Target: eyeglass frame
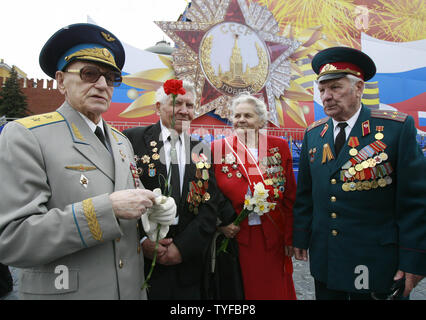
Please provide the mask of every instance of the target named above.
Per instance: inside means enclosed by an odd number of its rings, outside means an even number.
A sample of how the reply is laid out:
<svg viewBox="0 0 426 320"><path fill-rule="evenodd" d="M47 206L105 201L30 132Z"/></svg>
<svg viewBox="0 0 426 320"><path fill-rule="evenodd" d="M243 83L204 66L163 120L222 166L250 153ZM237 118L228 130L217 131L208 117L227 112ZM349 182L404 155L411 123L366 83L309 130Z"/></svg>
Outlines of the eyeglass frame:
<svg viewBox="0 0 426 320"><path fill-rule="evenodd" d="M111 71L101 72L101 71L98 67L89 65L85 65L87 66L84 66L80 69L69 69L62 72L64 72L78 74L80 75L80 79L86 82L91 83L96 83L102 75L103 76L104 76L106 82L109 87L118 87L120 86L122 82L122 78L121 73L120 73L116 71ZM99 73L99 75L96 80L92 81L86 80L88 79L83 79L82 72L83 68L84 70L86 68L92 68L96 69ZM119 77L120 81L112 81L112 85L108 84L108 80L106 76L109 72L109 74L119 75Z"/></svg>

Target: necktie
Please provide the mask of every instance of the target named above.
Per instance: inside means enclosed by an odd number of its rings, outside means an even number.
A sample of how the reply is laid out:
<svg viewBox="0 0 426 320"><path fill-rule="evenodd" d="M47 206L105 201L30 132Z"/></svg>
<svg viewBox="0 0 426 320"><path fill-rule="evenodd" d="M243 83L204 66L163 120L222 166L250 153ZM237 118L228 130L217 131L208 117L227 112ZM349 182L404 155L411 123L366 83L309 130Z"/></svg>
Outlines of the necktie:
<svg viewBox="0 0 426 320"><path fill-rule="evenodd" d="M170 135L168 138L171 144L170 157L170 163L169 170L171 170L170 177L171 175L170 181L171 195L175 200L177 205L180 201L180 177L178 160L176 146L177 141L180 141L178 137L173 137L172 139Z"/></svg>
<svg viewBox="0 0 426 320"><path fill-rule="evenodd" d="M346 139L345 128L348 124L345 122L341 123L339 123L338 126L340 129L340 130L336 137L335 142L335 149L336 157L338 156L341 150L345 143Z"/></svg>
<svg viewBox="0 0 426 320"><path fill-rule="evenodd" d="M106 140L104 135L100 127L97 126L95 132L95 134L99 139L105 147L106 148L108 149L106 145Z"/></svg>

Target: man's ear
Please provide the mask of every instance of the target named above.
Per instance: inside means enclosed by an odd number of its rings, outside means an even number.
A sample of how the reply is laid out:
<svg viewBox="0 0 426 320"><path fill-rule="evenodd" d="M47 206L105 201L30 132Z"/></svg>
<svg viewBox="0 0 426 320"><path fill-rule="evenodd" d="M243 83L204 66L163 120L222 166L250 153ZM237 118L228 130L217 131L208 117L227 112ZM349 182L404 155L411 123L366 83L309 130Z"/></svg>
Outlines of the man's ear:
<svg viewBox="0 0 426 320"><path fill-rule="evenodd" d="M55 78L57 82L57 86L60 93L64 95L65 93L64 75L65 74L61 71L56 71Z"/></svg>
<svg viewBox="0 0 426 320"><path fill-rule="evenodd" d="M161 103L160 102L156 102L155 106L156 114L159 115L160 115L160 109Z"/></svg>
<svg viewBox="0 0 426 320"><path fill-rule="evenodd" d="M364 89L364 82L362 81L358 81L356 84L357 94L358 92L358 97L362 97L362 96Z"/></svg>

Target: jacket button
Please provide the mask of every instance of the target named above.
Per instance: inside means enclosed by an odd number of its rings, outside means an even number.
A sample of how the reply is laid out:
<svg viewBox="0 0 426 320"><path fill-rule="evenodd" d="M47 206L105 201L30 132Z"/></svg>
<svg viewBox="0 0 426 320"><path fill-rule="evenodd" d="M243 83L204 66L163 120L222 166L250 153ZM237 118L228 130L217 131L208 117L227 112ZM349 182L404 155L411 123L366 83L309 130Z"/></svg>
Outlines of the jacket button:
<svg viewBox="0 0 426 320"><path fill-rule="evenodd" d="M338 232L336 230L332 230L332 232L331 232L333 236L337 236Z"/></svg>
<svg viewBox="0 0 426 320"><path fill-rule="evenodd" d="M331 184L333 184L333 185L337 183L336 179L331 179Z"/></svg>
<svg viewBox="0 0 426 320"><path fill-rule="evenodd" d="M336 213L332 213L331 216L331 218L336 219L337 218L337 214Z"/></svg>
<svg viewBox="0 0 426 320"><path fill-rule="evenodd" d="M337 198L334 196L333 196L330 198L331 202L336 202Z"/></svg>
<svg viewBox="0 0 426 320"><path fill-rule="evenodd" d="M120 269L123 268L124 264L122 260L120 258L119 263L119 267Z"/></svg>

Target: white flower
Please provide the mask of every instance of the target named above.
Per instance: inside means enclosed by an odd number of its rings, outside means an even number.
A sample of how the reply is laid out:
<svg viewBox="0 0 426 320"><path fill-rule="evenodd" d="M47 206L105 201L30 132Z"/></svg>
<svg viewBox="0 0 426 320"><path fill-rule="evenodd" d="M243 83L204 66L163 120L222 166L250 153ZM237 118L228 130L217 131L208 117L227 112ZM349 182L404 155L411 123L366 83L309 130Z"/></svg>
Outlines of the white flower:
<svg viewBox="0 0 426 320"><path fill-rule="evenodd" d="M225 159L225 163L227 164L231 164L235 163L236 159L234 155L231 153L227 154L226 153Z"/></svg>

